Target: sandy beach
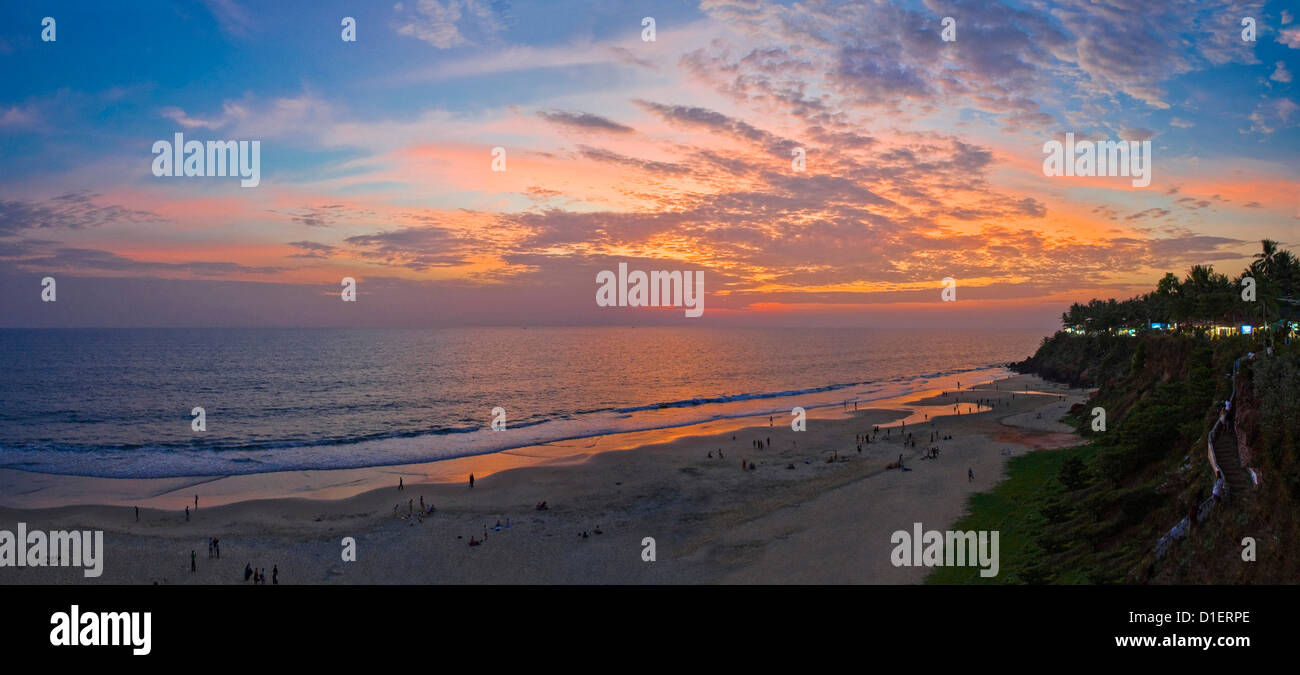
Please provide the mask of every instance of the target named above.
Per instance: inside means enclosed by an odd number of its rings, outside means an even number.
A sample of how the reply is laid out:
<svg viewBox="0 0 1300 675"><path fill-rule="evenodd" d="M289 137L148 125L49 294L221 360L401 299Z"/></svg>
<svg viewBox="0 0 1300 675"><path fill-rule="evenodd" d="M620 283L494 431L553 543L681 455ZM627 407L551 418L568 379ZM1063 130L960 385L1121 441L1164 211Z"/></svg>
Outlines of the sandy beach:
<svg viewBox="0 0 1300 675"><path fill-rule="evenodd" d="M789 418L728 420L674 429L609 436L419 465L225 477L136 480L90 479L0 470L1 530L25 521L30 530L103 529L106 549L103 576L90 580L76 568L0 568L0 583L244 584L244 566L279 570L280 584L557 583L561 584L756 583L918 583L930 570L890 564L890 534L919 522L927 529L945 529L962 515L969 495L995 486L1010 455L1070 446L1078 440L1057 419L1087 394L1031 376L1017 376L958 392L930 391L856 410L834 408L810 411L806 431L791 431ZM356 561L342 561L343 538L356 541ZM208 538L220 539L221 559L208 558ZM654 538L655 561L643 561L645 539ZM859 453L855 436L881 430ZM923 457L931 444L942 450L936 460ZM887 469L901 455L908 470ZM421 501L437 510L417 517ZM197 571L190 572L190 551L197 551ZM915 435L916 447L903 444L908 431Z"/></svg>

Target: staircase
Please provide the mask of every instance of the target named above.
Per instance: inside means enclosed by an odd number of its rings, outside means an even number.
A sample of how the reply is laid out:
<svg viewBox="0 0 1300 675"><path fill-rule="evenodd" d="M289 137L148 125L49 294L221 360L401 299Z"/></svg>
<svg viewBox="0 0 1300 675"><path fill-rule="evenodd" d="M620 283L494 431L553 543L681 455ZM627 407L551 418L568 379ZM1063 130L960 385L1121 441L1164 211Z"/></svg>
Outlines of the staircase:
<svg viewBox="0 0 1300 675"><path fill-rule="evenodd" d="M1253 493L1254 483L1248 471L1241 466L1235 435L1227 429L1228 410L1224 407L1209 433L1207 456L1216 477L1216 488L1220 476L1227 489L1227 505L1234 501L1240 503L1249 499ZM1175 542L1185 537L1193 524L1190 519L1195 518L1196 522L1206 522L1219 499L1212 496L1198 505L1194 513L1184 518L1156 542L1155 552L1157 559L1164 559ZM1232 390L1228 402L1235 399L1237 375L1242 357L1233 362Z"/></svg>
<svg viewBox="0 0 1300 675"><path fill-rule="evenodd" d="M1229 496L1234 499L1246 499L1253 490L1253 482L1248 472L1241 466L1234 434L1220 426L1216 429L1217 433L1213 441L1215 460L1229 488Z"/></svg>

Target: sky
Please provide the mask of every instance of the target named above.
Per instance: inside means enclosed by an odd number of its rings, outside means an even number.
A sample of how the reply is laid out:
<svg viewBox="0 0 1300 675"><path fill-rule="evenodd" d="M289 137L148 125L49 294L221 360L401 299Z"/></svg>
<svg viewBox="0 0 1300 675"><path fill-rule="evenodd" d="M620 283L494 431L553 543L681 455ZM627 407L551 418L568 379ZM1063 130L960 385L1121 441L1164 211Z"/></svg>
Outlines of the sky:
<svg viewBox="0 0 1300 675"><path fill-rule="evenodd" d="M1294 248L1300 241L1300 96L1300 13L1291 2L891 2L417 0L398 2L33 2L0 6L0 326L407 326L643 324L1007 326L1051 330L1071 302L1144 293L1165 273L1204 263L1235 275L1267 237ZM598 307L596 275L622 262L632 269L705 271L705 316L688 319L680 308ZM241 188L239 178L155 176L153 145L178 133L198 141L260 141L260 184ZM1152 181L1136 188L1128 177L1044 176L1044 142L1076 138L1151 142ZM343 277L357 280L357 302L339 298ZM56 302L40 299L45 276L57 280ZM956 302L942 301L943 278L955 279ZM343 17L355 18L356 41L343 41ZM1255 41L1243 41L1243 16L1255 19ZM55 19L55 41L42 40L43 18ZM954 19L955 41L943 40L944 17ZM492 170L495 148L505 152L505 171ZM645 39L645 18L654 18L654 41Z"/></svg>

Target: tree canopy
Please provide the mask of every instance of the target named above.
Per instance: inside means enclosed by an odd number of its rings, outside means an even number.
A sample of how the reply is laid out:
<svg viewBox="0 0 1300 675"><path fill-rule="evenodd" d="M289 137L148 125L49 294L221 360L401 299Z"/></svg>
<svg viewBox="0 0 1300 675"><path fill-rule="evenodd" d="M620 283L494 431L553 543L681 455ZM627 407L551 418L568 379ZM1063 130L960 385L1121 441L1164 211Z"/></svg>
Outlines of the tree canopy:
<svg viewBox="0 0 1300 675"><path fill-rule="evenodd" d="M1065 328L1088 332L1147 327L1154 323L1177 324L1185 329L1222 322L1261 324L1300 319L1300 259L1290 251L1279 248L1278 242L1265 239L1250 265L1234 278L1216 272L1208 265L1194 265L1181 281L1174 273L1166 273L1152 292L1122 301L1093 299L1086 304L1074 303L1061 317ZM1243 293L1253 280L1255 301L1244 300Z"/></svg>

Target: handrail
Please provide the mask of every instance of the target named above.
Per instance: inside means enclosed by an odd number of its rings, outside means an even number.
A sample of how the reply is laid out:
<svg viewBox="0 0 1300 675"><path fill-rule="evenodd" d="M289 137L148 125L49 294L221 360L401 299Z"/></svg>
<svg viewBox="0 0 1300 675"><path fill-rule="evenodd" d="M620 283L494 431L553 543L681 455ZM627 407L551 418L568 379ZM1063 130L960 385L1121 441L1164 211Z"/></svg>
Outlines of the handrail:
<svg viewBox="0 0 1300 675"><path fill-rule="evenodd" d="M1216 478L1222 478L1223 474L1216 460L1214 444L1214 439L1220 424L1224 419L1225 412L1221 411L1218 419L1211 428L1207 444L1208 446L1208 458Z"/></svg>
<svg viewBox="0 0 1300 675"><path fill-rule="evenodd" d="M1231 411L1231 404L1235 399L1237 378L1241 360L1254 355L1252 354L1234 359L1232 375L1232 384L1230 394L1216 421L1210 430L1207 442L1208 450L1208 457L1216 478L1224 481L1222 488L1226 495L1229 489L1221 468L1217 462L1214 445L1214 439L1221 425L1225 423L1226 417Z"/></svg>
<svg viewBox="0 0 1300 675"><path fill-rule="evenodd" d="M1214 439L1222 425L1226 424L1226 418L1230 411L1231 403L1235 400L1236 384L1240 361L1248 357L1244 356L1234 360L1232 378L1232 390L1216 421L1212 426L1207 440L1208 458L1216 479L1215 486L1225 497L1230 497L1230 487L1215 456ZM1163 558L1168 552L1173 542L1182 539L1188 532L1193 524L1192 519L1199 523L1207 520L1217 498L1212 495L1198 506L1194 512L1182 520L1158 540L1155 550L1158 559Z"/></svg>

